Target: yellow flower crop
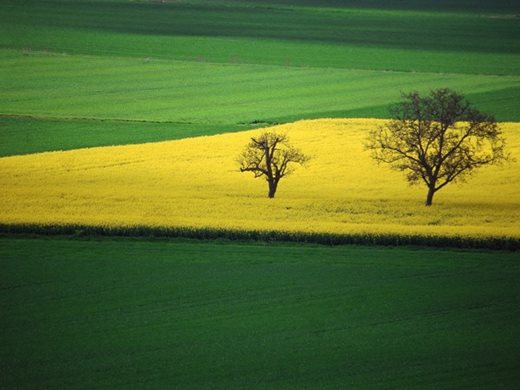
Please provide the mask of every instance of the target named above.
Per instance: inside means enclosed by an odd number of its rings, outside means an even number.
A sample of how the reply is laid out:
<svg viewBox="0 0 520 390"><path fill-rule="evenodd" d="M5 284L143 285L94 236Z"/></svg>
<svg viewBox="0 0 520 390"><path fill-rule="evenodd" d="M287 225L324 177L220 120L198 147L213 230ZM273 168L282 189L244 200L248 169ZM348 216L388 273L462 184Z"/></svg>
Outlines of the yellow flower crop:
<svg viewBox="0 0 520 390"><path fill-rule="evenodd" d="M433 207L424 207L425 186L408 186L402 173L392 171L384 165L378 166L362 146L369 129L383 122L371 119L326 119L299 122L278 126L274 129L288 134L291 143L312 158L307 167L298 167L292 175L282 179L275 199L268 199L266 181L238 171L236 159L251 137L262 130L147 144L96 148L0 158L0 223L73 224L112 226L197 227L315 232L426 235L458 235L476 237L520 237L520 163L516 161L502 166L486 167L479 170L466 183L449 185L437 193ZM501 125L508 143L508 151L520 158L520 124L506 123Z"/></svg>

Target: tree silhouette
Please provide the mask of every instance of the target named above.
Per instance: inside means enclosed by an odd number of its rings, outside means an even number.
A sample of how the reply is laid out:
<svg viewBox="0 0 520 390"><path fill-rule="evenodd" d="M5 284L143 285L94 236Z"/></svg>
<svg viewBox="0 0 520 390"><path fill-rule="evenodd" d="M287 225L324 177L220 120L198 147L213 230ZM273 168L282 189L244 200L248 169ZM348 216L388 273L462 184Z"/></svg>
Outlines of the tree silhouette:
<svg viewBox="0 0 520 390"><path fill-rule="evenodd" d="M274 198L280 180L294 171L294 164L304 165L310 158L288 143L287 135L274 132L265 132L257 137L252 137L250 142L239 157L238 162L241 172L253 172L255 178L261 177L265 177L268 184L268 198Z"/></svg>
<svg viewBox="0 0 520 390"><path fill-rule="evenodd" d="M426 206L432 205L434 194L439 190L454 181L462 181L476 169L482 166L502 162L510 157L504 151L505 142L494 117L483 113L472 107L462 95L448 89L438 89L423 97L416 92L402 95L403 101L395 105L392 110L393 119L384 125L370 132L365 147L372 151L372 156L376 161L390 164L393 169L406 172L408 183L413 184L424 182L427 188Z"/></svg>

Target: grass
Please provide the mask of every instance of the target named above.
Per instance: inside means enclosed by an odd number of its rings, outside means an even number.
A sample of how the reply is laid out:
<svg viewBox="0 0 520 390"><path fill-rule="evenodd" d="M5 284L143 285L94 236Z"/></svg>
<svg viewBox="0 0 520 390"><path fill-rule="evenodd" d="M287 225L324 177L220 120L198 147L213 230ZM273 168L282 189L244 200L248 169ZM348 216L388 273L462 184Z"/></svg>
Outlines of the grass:
<svg viewBox="0 0 520 390"><path fill-rule="evenodd" d="M168 140L237 131L259 126L251 123L221 125L173 122L165 122L79 118L47 118L24 116L0 116L0 157L12 155L28 154L52 150L68 150L88 147L105 146L123 144L136 144Z"/></svg>
<svg viewBox="0 0 520 390"><path fill-rule="evenodd" d="M365 70L329 69L207 63L148 60L133 58L66 56L37 53L24 54L14 51L5 52L1 66L10 76L3 81L5 92L0 108L7 114L81 118L143 120L207 124L236 124L258 120L272 120L289 115L323 115L340 110L353 110L382 105L400 98L400 92L413 89L425 92L440 85L470 93L496 93L501 90L519 91L520 79L516 77L426 73L384 72ZM494 111L510 109L514 101L494 105L490 98L480 109Z"/></svg>
<svg viewBox="0 0 520 390"><path fill-rule="evenodd" d="M518 277L520 272L518 253L350 247L239 244L187 241L24 239L0 239L0 261L3 271L0 280L0 343L0 385L4 388L118 388L139 387L196 389L201 388L404 388L475 387L514 388L520 379L517 353L520 343L516 329L520 316Z"/></svg>
<svg viewBox="0 0 520 390"><path fill-rule="evenodd" d="M381 72L368 70L326 69L236 64L222 64L81 56L64 56L46 53L23 53L4 50L0 67L6 76L2 81L4 91L0 111L10 116L0 117L0 138L5 140L0 151L2 155L103 145L136 143L180 138L185 136L204 135L250 128L255 123L283 122L302 117L353 117L363 115L381 117L387 116L387 103L399 99L400 91L415 90L425 92L441 84L466 93L470 100L474 95L479 108L485 111L497 113L499 119L508 118L519 119L516 108L520 79L512 76L503 76L392 72Z"/></svg>
<svg viewBox="0 0 520 390"><path fill-rule="evenodd" d="M4 140L1 155L114 144L136 143L229 131L258 122L286 122L303 118L334 117L388 117L387 106L398 99L401 91L418 90L423 92L440 87L451 87L467 95L484 111L495 113L499 120L520 120L517 103L520 96L518 24L513 16L519 10L508 2L436 2L432 9L431 2L331 1L181 1L163 3L154 1L95 1L5 0L0 5L0 85L3 98L0 104L0 137Z"/></svg>
<svg viewBox="0 0 520 390"><path fill-rule="evenodd" d="M155 57L179 59L187 55L207 56L210 62L229 54L254 59L253 63L283 64L283 58L293 52L294 44L316 43L323 46L322 60L315 58L306 50L299 57L305 66L327 63L345 68L344 56L335 56L338 52L328 52L329 46L340 45L344 49L359 47L397 49L397 53L412 52L400 59L380 57L377 62L372 59L370 69L388 69L392 63L401 70L410 70L420 60L414 50L440 54L455 52L500 54L505 55L516 53L520 47L516 38L519 28L514 18L507 17L518 12L518 7L512 6L505 10L479 9L473 4L464 6L465 10L439 12L435 9L410 10L402 7L402 2L387 2L371 9L360 7L359 2L330 8L316 1L312 7L306 7L297 2L293 4L231 1L187 1L167 3L150 2L92 1L87 0L66 2L27 0L23 2L8 0L3 2L3 30L8 32L0 41L5 46L23 48L27 47L79 53L143 56L153 53ZM164 43L182 43L171 37L227 38L223 43L239 38L230 54L218 46L212 50L203 44L219 40L201 40L202 45L188 45L198 40L187 40L184 44L172 46ZM285 54L261 44L278 41L290 50ZM467 64L465 69L486 68L485 63ZM513 64L503 64L516 73ZM71 37L62 32L70 32L78 34ZM458 64L445 64L445 70ZM388 4L393 5L395 10L387 10ZM356 59L347 62L349 68ZM31 32L39 32L38 36L32 36ZM432 71L435 63L428 65ZM143 37L150 46L143 44Z"/></svg>

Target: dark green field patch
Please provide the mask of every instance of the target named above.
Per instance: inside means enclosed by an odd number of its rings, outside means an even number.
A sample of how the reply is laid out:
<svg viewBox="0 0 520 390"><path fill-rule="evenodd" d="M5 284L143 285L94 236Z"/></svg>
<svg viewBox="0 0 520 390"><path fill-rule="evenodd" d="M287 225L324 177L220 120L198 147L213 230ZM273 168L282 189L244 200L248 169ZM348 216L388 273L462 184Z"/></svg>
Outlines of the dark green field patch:
<svg viewBox="0 0 520 390"><path fill-rule="evenodd" d="M19 155L45 151L68 150L89 147L156 142L196 136L211 135L220 133L245 130L256 125L246 123L238 125L234 124L226 125L139 121L116 121L112 120L39 118L10 116L0 116L0 156Z"/></svg>
<svg viewBox="0 0 520 390"><path fill-rule="evenodd" d="M176 388L426 388L465 387L514 388L520 379L517 352L520 345L517 328L520 317L519 258L518 253L320 246L239 244L187 241L28 239L5 239L0 239L0 311L0 371L0 388L126 388L133 387Z"/></svg>
<svg viewBox="0 0 520 390"><path fill-rule="evenodd" d="M520 87L513 87L500 90L478 93L471 93L467 95L467 99L476 107L478 107L484 111L495 114L496 118L501 121L520 121L519 110L513 106L516 104L517 106L520 101Z"/></svg>
<svg viewBox="0 0 520 390"><path fill-rule="evenodd" d="M496 0L492 1L488 0L401 0L397 1L393 0L265 0L264 4L281 6L280 5L296 6L323 7L337 8L342 7L350 8L400 10L415 11L450 12L482 13L513 14L518 11L516 4L509 0ZM221 2L230 3L243 3L243 0L221 0ZM146 2L151 0L141 0ZM253 1L248 3L255 3Z"/></svg>
<svg viewBox="0 0 520 390"><path fill-rule="evenodd" d="M331 10L327 7L315 8L298 7L296 1L290 6L271 4L268 8L261 2L232 3L228 6L210 2L98 2L80 1L68 2L49 0L27 0L22 2L5 1L3 20L8 22L16 20L16 24L32 28L49 25L57 27L89 30L93 32L111 31L126 34L176 36L219 36L261 39L291 40L408 49L417 49L439 51L458 51L504 53L517 52L520 48L517 38L520 28L516 18L492 18L470 13L424 13L399 10L390 12L371 9L355 8L348 4Z"/></svg>
<svg viewBox="0 0 520 390"><path fill-rule="evenodd" d="M514 14L493 14L494 8L480 7L484 14L474 13L480 8L461 2L457 12L423 12L431 7L424 2L426 7L417 7L422 12L411 12L403 2L372 2L372 7L379 6L383 9L363 9L365 2L350 2L340 8L331 8L314 3L309 7L293 4L267 4L258 1L240 2L221 1L216 3L204 1L174 2L145 1L137 2L105 1L8 1L0 3L0 47L17 49L44 50L74 54L145 57L216 62L372 69L413 71L500 74L519 74L519 62L518 58L520 26L515 15L519 10L513 6L501 11Z"/></svg>

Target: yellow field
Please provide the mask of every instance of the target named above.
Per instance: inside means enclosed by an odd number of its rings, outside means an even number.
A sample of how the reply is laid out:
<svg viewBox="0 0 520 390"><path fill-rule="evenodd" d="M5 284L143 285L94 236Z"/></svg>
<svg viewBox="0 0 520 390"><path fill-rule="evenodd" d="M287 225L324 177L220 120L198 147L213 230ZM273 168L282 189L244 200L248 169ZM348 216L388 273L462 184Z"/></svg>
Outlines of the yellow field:
<svg viewBox="0 0 520 390"><path fill-rule="evenodd" d="M503 166L482 168L465 184L451 184L437 193L432 208L423 207L426 194L425 186L409 187L402 174L377 165L363 149L363 142L368 130L382 122L373 119L303 121L275 127L288 133L291 142L313 158L305 168L298 167L293 175L282 179L275 199L267 199L267 185L263 179L253 179L252 174L240 173L235 159L253 135L261 130L159 143L86 149L0 158L0 223L79 224L111 226L131 226L135 225L199 227L345 233L384 233L475 236L520 237L520 162L516 161ZM520 155L520 123L501 124L511 153L519 159Z"/></svg>

